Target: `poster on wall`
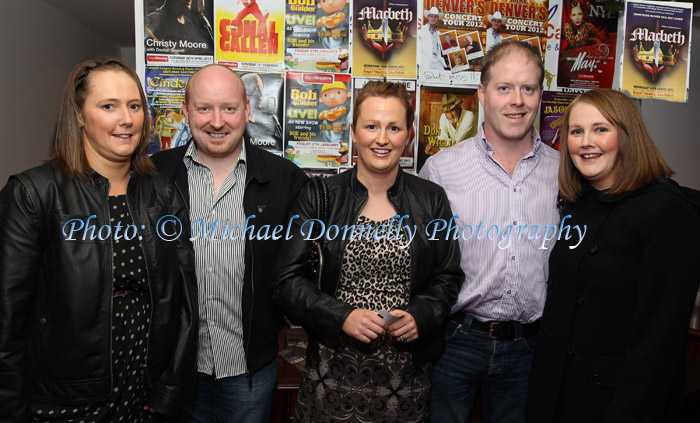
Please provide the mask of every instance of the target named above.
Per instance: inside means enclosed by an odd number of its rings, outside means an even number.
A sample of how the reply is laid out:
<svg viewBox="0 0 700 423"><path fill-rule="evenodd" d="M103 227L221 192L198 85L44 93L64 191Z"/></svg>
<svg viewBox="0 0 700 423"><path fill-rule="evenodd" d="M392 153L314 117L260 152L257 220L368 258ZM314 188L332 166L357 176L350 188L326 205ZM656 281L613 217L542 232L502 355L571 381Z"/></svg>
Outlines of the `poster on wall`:
<svg viewBox="0 0 700 423"><path fill-rule="evenodd" d="M421 86L420 91L420 110L418 126L418 169L420 169L427 158L441 150L452 146L459 142L476 135L478 129L479 101L476 89L463 88L435 87Z"/></svg>
<svg viewBox="0 0 700 423"><path fill-rule="evenodd" d="M624 47L622 55L621 89L633 97L644 99L651 98L671 101L686 102L688 97L690 66L690 52L692 9L692 3L673 3L629 0L626 4L626 13L624 21Z"/></svg>
<svg viewBox="0 0 700 423"><path fill-rule="evenodd" d="M354 0L353 53L353 75L359 77L416 78L416 62L417 0Z"/></svg>
<svg viewBox="0 0 700 423"><path fill-rule="evenodd" d="M420 71L419 78L422 83L434 85L478 85L480 77L481 61L485 53L494 45L509 41L521 41L531 43L539 49L543 57L547 39L548 1L532 2L528 0L510 1L466 2L445 2L437 0L422 0L420 40Z"/></svg>
<svg viewBox="0 0 700 423"><path fill-rule="evenodd" d="M399 162L401 167L405 170L415 173L416 171L415 165L417 161L416 158L417 149L415 148L415 144L417 136L417 130L413 137L405 147ZM411 98L413 110L416 110L416 80L400 80L387 80L390 82L395 82L403 84L406 88ZM365 85L365 84L374 79L364 78L354 78L354 93L356 97L359 92ZM354 142L352 146L353 156L353 164L357 163L357 150ZM417 122L414 121L414 130Z"/></svg>
<svg viewBox="0 0 700 423"><path fill-rule="evenodd" d="M283 71L284 29L284 3L276 0L217 0L215 7L215 22L216 62L235 69L258 71Z"/></svg>
<svg viewBox="0 0 700 423"><path fill-rule="evenodd" d="M146 54L146 64L165 66L201 66L212 62L214 49L214 34L211 24L213 16L212 0L201 0L196 2L186 1L144 0L144 50Z"/></svg>
<svg viewBox="0 0 700 423"><path fill-rule="evenodd" d="M607 0L563 0L562 19L557 80L558 87L590 89L601 88L612 88L616 63L615 57L617 38L617 27L618 17L617 12L611 13L606 8Z"/></svg>
<svg viewBox="0 0 700 423"><path fill-rule="evenodd" d="M145 80L145 92L147 100L150 123L153 129L148 150L150 154L160 151L185 145L188 141L191 134L182 112L182 104L184 100L185 87L191 75L198 69L197 67L147 66Z"/></svg>
<svg viewBox="0 0 700 423"><path fill-rule="evenodd" d="M559 138L563 123L563 117L566 110L569 105L578 95L577 93L567 92L544 91L542 97L540 113L540 126L539 130L542 142L559 151Z"/></svg>
<svg viewBox="0 0 700 423"><path fill-rule="evenodd" d="M285 100L285 135L286 143L283 156L301 167L348 167L351 155L350 134L350 119L349 115L352 102L352 80L351 75L322 73L312 73L288 71L286 75Z"/></svg>
<svg viewBox="0 0 700 423"><path fill-rule="evenodd" d="M560 41L562 36L561 32L562 0L549 0L549 13L547 27L547 34L546 51L544 63L545 71L545 78L543 84L544 90L557 90L558 86L556 80L558 64Z"/></svg>
<svg viewBox="0 0 700 423"><path fill-rule="evenodd" d="M350 29L349 0L318 1L310 0L289 0L286 7L286 17L284 63L287 70L309 71L316 72L324 71L328 72L349 73L349 45Z"/></svg>
<svg viewBox="0 0 700 423"><path fill-rule="evenodd" d="M283 130L282 126L283 116L284 80L282 74L270 73L237 71L243 80L250 108L249 121L246 127L246 133L251 144L278 155L282 155L283 145Z"/></svg>

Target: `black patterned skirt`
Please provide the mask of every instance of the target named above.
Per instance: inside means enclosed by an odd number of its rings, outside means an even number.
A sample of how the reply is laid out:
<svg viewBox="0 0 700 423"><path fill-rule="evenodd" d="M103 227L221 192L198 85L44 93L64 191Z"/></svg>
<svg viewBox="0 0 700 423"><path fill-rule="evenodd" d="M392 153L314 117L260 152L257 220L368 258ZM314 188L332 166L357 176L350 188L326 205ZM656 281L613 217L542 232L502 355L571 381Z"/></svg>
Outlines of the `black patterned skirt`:
<svg viewBox="0 0 700 423"><path fill-rule="evenodd" d="M308 363L301 382L295 413L295 422L324 422L403 423L428 422L431 388L431 363L416 368L407 346L392 340L390 336L384 336L367 345L351 339L343 344L321 343L317 352Z"/></svg>

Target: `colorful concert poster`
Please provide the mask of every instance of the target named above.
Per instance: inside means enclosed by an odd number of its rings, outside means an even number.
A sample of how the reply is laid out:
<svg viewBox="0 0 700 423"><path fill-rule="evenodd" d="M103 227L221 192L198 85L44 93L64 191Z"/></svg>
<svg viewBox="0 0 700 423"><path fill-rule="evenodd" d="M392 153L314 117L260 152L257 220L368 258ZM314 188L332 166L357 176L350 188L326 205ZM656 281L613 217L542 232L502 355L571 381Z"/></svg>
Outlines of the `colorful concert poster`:
<svg viewBox="0 0 700 423"><path fill-rule="evenodd" d="M539 130L542 142L557 150L560 150L560 132L563 122L563 116L568 106L578 94L570 92L564 92L544 91L541 103L540 118L540 128Z"/></svg>
<svg viewBox="0 0 700 423"><path fill-rule="evenodd" d="M286 8L286 42L284 54L284 62L286 70L297 70L302 71L348 73L350 61L349 54L350 21L349 10L349 0L324 0L316 2L316 0L288 0Z"/></svg>
<svg viewBox="0 0 700 423"><path fill-rule="evenodd" d="M692 7L691 3L674 3L628 0L626 6L624 47L622 57L621 89L633 97L644 99L651 98L671 101L686 102L688 98Z"/></svg>
<svg viewBox="0 0 700 423"><path fill-rule="evenodd" d="M158 0L144 0L143 4L144 14L144 44L146 56L146 64L165 66L200 66L212 62L214 50L214 36L211 23L213 19L213 0L202 0L198 2L193 2Z"/></svg>
<svg viewBox="0 0 700 423"><path fill-rule="evenodd" d="M416 78L416 55L417 7L416 0L354 0L353 53L353 75L358 77Z"/></svg>
<svg viewBox="0 0 700 423"><path fill-rule="evenodd" d="M283 156L302 167L350 167L349 159L352 155L350 141L350 111L352 103L352 77L346 74L312 73L290 71L286 73L285 135L286 143Z"/></svg>
<svg viewBox="0 0 700 423"><path fill-rule="evenodd" d="M433 85L478 85L480 79L481 63L483 56L493 45L509 41L519 41L528 42L538 47L544 56L547 38L548 1L523 0L501 1L459 1L423 0L420 16L421 28L419 32L419 76L420 82Z"/></svg>
<svg viewBox="0 0 700 423"><path fill-rule="evenodd" d="M613 84L616 62L615 57L617 38L617 25L618 17L617 12L611 13L606 10L607 0L563 0L562 18L557 80L558 87L590 89L599 88L611 88Z"/></svg>
<svg viewBox="0 0 700 423"><path fill-rule="evenodd" d="M191 134L182 112L182 104L184 100L185 87L190 77L198 68L194 67L158 67L146 66L145 89L148 105L150 122L153 129L148 150L151 154L166 149L178 147L187 143Z"/></svg>
<svg viewBox="0 0 700 423"><path fill-rule="evenodd" d="M444 87L435 87L421 86L420 93L420 111L418 125L418 171L428 157L443 149L451 147L457 143L476 135L478 129L479 101L476 89Z"/></svg>
<svg viewBox="0 0 700 423"><path fill-rule="evenodd" d="M267 71L281 71L285 68L282 62L284 45L284 10L283 3L275 0L216 0L216 62L238 70Z"/></svg>
<svg viewBox="0 0 700 423"><path fill-rule="evenodd" d="M246 134L252 145L257 146L278 155L282 155L283 139L283 130L282 126L283 116L284 80L282 74L255 72L237 72L244 82L250 110L249 121L246 127Z"/></svg>
<svg viewBox="0 0 700 423"><path fill-rule="evenodd" d="M415 144L417 136L417 130L413 138L405 147L400 160L400 167L412 173L416 172L415 166L417 161L416 158L417 149L415 148ZM416 80L397 80L387 80L389 81L403 84L411 97L413 109L416 109ZM362 78L355 78L354 83L354 93L356 96L359 92L365 85L365 84L374 79ZM357 152L354 142L352 147L353 155L353 164L357 163ZM417 122L414 121L414 130Z"/></svg>

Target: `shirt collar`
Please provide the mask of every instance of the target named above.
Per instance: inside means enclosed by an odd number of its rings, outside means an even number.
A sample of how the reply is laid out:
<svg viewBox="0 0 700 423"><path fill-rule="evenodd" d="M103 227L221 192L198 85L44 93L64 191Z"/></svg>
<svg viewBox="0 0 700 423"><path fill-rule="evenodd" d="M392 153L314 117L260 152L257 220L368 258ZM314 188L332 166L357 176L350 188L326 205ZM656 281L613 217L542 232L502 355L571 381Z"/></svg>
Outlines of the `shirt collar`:
<svg viewBox="0 0 700 423"><path fill-rule="evenodd" d="M541 137L537 129L533 127L532 130L533 143L533 147L532 151L522 158L525 159L538 156L541 150L543 144L541 140ZM480 148L487 154L491 156L495 151L491 145L487 140L485 136L484 129L484 125L483 123L479 126L476 138L481 141L479 144Z"/></svg>
<svg viewBox="0 0 700 423"><path fill-rule="evenodd" d="M187 149L183 158L186 168L189 170L192 165L195 164L202 166L204 166L199 158L198 151L196 147L196 143L193 138L188 144ZM245 164L247 159L246 148L244 140L241 140L241 151L237 163L241 163Z"/></svg>

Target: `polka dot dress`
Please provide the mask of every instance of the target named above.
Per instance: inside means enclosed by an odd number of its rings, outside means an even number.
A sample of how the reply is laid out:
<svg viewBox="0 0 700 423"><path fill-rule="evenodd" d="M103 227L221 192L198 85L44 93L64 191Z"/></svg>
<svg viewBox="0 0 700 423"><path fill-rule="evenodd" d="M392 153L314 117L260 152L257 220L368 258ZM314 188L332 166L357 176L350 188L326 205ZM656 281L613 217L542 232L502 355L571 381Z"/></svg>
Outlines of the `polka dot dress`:
<svg viewBox="0 0 700 423"><path fill-rule="evenodd" d="M147 386L146 375L146 356L148 344L148 333L151 315L146 268L138 235L131 232L124 232L124 228L133 223L126 204L126 195L109 197L110 223L113 228L120 222L122 227L118 237L112 236L113 256L113 286L114 294L112 308L112 362L113 388L111 396L106 403L66 407L46 407L34 406L30 412L34 421L51 422L115 422L136 423L156 420L154 415L144 410Z"/></svg>

